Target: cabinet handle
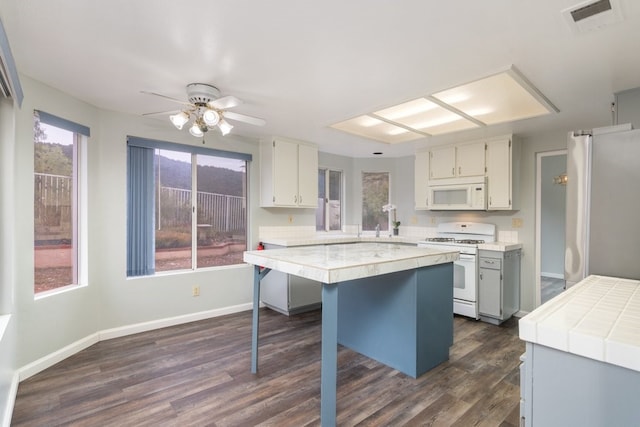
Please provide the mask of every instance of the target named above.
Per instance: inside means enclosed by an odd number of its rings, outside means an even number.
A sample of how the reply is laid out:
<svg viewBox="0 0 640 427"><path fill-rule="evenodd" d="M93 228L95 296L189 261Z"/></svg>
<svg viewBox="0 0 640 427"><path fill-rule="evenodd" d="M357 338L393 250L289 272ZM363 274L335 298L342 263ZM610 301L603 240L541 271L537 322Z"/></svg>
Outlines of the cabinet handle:
<svg viewBox="0 0 640 427"><path fill-rule="evenodd" d="M460 176L461 174L461 166L459 166L458 173Z"/></svg>
<svg viewBox="0 0 640 427"><path fill-rule="evenodd" d="M482 271L479 276L482 281L483 277Z"/></svg>
<svg viewBox="0 0 640 427"><path fill-rule="evenodd" d="M452 175L455 175L455 168L456 167L452 168Z"/></svg>
<svg viewBox="0 0 640 427"><path fill-rule="evenodd" d="M298 201L301 205L302 201L302 196L299 196L299 199Z"/></svg>
<svg viewBox="0 0 640 427"><path fill-rule="evenodd" d="M297 195L294 195L294 203L297 203L298 201Z"/></svg>

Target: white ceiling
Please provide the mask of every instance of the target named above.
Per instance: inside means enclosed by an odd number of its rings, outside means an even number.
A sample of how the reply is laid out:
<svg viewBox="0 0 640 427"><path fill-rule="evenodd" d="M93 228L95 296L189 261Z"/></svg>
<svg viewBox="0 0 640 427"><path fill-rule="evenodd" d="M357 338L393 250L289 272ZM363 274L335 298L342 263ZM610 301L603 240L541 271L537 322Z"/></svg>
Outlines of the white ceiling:
<svg viewBox="0 0 640 427"><path fill-rule="evenodd" d="M574 34L560 12L582 0L469 0L447 1L417 0L232 0L133 0L90 1L76 0L0 0L0 13L19 72L101 108L137 115L176 108L173 102L139 92L150 91L186 100L185 85L194 81L216 85L224 95L235 95L245 102L233 111L266 119L268 125L260 128L236 122L232 133L253 137L276 135L317 143L322 151L356 157L369 157L376 150L390 157L411 155L420 147L456 139L472 139L512 132L523 134L542 131L565 131L611 125L610 105L614 93L640 86L640 0L619 0L624 21L586 33ZM502 71L513 65L561 111L553 115L390 146L328 128L331 124Z"/></svg>

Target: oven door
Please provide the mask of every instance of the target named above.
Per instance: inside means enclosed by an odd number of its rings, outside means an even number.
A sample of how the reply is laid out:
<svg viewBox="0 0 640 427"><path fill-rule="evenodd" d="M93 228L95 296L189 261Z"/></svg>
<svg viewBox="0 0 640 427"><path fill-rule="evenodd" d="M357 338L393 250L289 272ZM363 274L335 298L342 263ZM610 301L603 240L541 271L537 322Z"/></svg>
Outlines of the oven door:
<svg viewBox="0 0 640 427"><path fill-rule="evenodd" d="M453 288L454 299L458 299L473 302L477 302L476 293L476 255L462 254L461 252L459 260L454 262L454 290Z"/></svg>

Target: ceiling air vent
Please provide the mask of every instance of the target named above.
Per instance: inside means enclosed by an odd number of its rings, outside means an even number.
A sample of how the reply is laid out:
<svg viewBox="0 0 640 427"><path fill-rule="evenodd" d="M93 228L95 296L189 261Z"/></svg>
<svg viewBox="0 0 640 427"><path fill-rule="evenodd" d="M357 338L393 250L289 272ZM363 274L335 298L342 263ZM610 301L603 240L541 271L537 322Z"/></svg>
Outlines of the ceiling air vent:
<svg viewBox="0 0 640 427"><path fill-rule="evenodd" d="M605 26L620 22L623 20L621 11L618 0L601 0L593 1L591 0L571 7L562 11L562 14L574 33L580 33L599 29Z"/></svg>
<svg viewBox="0 0 640 427"><path fill-rule="evenodd" d="M609 0L600 0L575 9L570 12L574 22L577 22L590 17L598 14L612 9L611 4Z"/></svg>

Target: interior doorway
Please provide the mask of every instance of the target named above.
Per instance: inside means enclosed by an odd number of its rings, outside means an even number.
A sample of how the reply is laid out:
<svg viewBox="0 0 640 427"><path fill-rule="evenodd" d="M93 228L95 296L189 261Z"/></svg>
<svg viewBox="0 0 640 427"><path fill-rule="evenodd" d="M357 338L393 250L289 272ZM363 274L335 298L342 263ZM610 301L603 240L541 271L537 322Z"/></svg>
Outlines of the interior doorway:
<svg viewBox="0 0 640 427"><path fill-rule="evenodd" d="M563 180L563 176L566 172L566 149L547 152L537 153L536 158L536 252L535 262L536 268L536 307L547 301L562 292L565 287L564 275L566 200L566 180Z"/></svg>

